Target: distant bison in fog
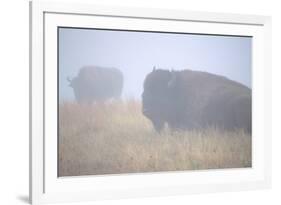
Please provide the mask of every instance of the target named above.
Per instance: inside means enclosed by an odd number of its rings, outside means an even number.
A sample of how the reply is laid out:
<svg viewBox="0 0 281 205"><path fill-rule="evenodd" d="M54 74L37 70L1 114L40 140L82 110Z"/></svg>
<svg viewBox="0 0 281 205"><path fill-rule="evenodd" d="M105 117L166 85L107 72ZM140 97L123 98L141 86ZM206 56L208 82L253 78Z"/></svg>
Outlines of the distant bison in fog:
<svg viewBox="0 0 281 205"><path fill-rule="evenodd" d="M99 101L103 101L107 100L111 98L119 98L122 92L123 84L123 76L121 71L115 68L110 68L91 66L82 67L79 72L77 76L72 79L67 78L70 84L69 85L73 88L75 97L78 102L85 102L89 103Z"/></svg>
<svg viewBox="0 0 281 205"><path fill-rule="evenodd" d="M227 130L233 130L236 128L243 129L247 132L251 133L251 89L239 83L230 80L224 77L204 72L187 70L177 71L171 71L159 69L154 70L146 76L144 83L144 90L142 95L143 109L143 114L151 120L155 129L160 132L166 122L171 129L198 129L212 126Z"/></svg>

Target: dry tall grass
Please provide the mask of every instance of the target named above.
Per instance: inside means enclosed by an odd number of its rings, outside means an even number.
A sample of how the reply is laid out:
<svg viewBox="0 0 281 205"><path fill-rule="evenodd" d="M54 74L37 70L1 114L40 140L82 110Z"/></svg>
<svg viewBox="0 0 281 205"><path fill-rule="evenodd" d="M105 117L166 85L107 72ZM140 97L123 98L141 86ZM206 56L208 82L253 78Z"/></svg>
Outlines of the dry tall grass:
<svg viewBox="0 0 281 205"><path fill-rule="evenodd" d="M160 134L155 132L149 120L144 117L141 112L141 103L134 100L130 100L125 102L117 101L102 104L82 105L75 103L63 103L59 105L59 176L93 175L98 174L112 174L142 172L169 171L190 170L220 168L230 168L251 167L251 136L240 130L233 132L228 132L222 131L212 128L200 131L192 131L172 132L167 128Z"/></svg>

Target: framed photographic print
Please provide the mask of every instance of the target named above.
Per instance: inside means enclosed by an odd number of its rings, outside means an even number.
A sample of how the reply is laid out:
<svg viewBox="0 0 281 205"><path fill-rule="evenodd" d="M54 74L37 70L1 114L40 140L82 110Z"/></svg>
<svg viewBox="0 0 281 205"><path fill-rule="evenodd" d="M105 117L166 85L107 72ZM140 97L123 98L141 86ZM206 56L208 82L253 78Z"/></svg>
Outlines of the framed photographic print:
<svg viewBox="0 0 281 205"><path fill-rule="evenodd" d="M115 8L81 4L39 2L30 2L30 200L32 204L123 198L256 189L271 187L271 53L271 18L263 16L180 11L155 9Z"/></svg>

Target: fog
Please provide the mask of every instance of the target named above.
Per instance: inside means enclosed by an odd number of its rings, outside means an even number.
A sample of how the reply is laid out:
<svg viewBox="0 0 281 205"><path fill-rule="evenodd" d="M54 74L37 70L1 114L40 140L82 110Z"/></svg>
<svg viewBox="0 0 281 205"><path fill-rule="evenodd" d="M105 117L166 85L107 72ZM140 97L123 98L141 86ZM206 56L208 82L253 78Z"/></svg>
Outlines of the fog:
<svg viewBox="0 0 281 205"><path fill-rule="evenodd" d="M144 78L154 67L158 68L180 70L187 69L204 71L224 76L241 83L251 88L251 61L252 37L223 36L205 35L183 34L155 33L147 32L113 31L106 30L59 28L59 95L60 101L69 100L74 100L74 96L73 91L68 82L67 77L74 78L78 73L80 68L84 66L93 65L105 67L114 67L120 69L124 76L123 98L140 98L142 91Z"/></svg>

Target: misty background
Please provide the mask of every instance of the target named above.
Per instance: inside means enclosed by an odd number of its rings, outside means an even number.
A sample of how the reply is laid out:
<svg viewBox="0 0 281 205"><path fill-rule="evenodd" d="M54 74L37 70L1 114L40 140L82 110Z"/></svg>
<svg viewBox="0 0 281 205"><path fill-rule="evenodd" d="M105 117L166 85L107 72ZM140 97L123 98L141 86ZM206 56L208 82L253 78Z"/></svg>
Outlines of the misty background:
<svg viewBox="0 0 281 205"><path fill-rule="evenodd" d="M143 88L143 82L147 74L152 71L153 67L165 69L181 70L186 69L204 71L224 76L230 79L241 83L251 88L251 67L252 37L246 37L186 34L120 31L70 28L59 28L59 101L70 101L75 99L73 90L69 85L67 77L73 78L77 75L81 67L91 65L105 67L115 67L122 71L124 78L124 85L122 95L123 98L131 98L140 99Z"/></svg>

